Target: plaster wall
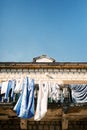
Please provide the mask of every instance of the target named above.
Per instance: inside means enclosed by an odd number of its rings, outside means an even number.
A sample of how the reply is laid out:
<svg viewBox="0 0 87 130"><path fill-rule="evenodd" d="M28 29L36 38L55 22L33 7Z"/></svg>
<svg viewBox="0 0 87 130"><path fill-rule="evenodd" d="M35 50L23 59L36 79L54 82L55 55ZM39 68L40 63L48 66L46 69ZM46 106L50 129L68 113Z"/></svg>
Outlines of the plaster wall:
<svg viewBox="0 0 87 130"><path fill-rule="evenodd" d="M60 84L63 84L65 80L66 81L72 81L70 80L76 81L80 81L78 80L83 81L87 81L87 69L1 69L0 74L0 81L3 81L11 79L15 79L27 76L29 76L29 77L34 79L35 81L35 83L37 83L41 80L46 81L51 81L56 82Z"/></svg>

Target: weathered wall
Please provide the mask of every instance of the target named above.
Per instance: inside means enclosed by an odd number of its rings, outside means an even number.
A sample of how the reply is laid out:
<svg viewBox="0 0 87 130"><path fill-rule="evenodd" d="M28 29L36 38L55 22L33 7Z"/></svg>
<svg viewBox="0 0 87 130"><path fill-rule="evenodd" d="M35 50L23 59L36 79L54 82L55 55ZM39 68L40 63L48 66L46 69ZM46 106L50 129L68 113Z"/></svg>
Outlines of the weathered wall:
<svg viewBox="0 0 87 130"><path fill-rule="evenodd" d="M87 81L87 69L1 69L0 72L0 80L2 81L8 79L21 78L19 77L28 75L29 77L34 79L36 83L41 79L48 80L48 81L52 80L53 77L53 81L56 82L56 81L60 84L64 83L64 81L69 80Z"/></svg>
<svg viewBox="0 0 87 130"><path fill-rule="evenodd" d="M59 121L42 121L36 122L32 121L28 121L28 126L27 130L62 130L61 126L61 122ZM0 120L0 130L21 130L20 127L20 120L18 119L14 120L16 119L11 119L9 120ZM77 121L77 122L75 121L71 122L73 121L69 122L69 126L68 130L87 130L87 120L82 120L84 121Z"/></svg>
<svg viewBox="0 0 87 130"><path fill-rule="evenodd" d="M19 119L13 120L15 119L11 119L7 120L0 120L0 130L20 130L20 120Z"/></svg>

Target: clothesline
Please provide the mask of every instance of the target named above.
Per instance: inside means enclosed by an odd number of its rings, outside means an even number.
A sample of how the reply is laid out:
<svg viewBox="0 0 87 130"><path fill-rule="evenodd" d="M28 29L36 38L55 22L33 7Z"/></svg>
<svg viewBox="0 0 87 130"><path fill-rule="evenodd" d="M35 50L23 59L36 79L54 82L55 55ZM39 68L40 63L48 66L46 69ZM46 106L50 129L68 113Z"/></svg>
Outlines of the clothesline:
<svg viewBox="0 0 87 130"><path fill-rule="evenodd" d="M56 80L52 79L44 79L46 78L41 79L41 78L37 80L37 82L39 85L38 95L37 100L37 105L35 115L34 112L34 91L36 80L36 79L34 80L28 77L29 76L24 77L20 76L22 77L16 79L16 81L15 83L15 79L11 79L3 81L5 82L9 82L5 84L3 82L4 87L2 87L3 89L3 94L5 93L4 99L5 99L6 101L9 96L10 90L12 89L11 95L12 99L14 97L14 93L20 93L20 94L15 107L14 108L14 109L19 117L22 118L32 118L30 117L34 116L34 119L37 120L37 121L42 119L45 115L47 111L47 106L48 98L56 102L57 103L62 103L66 101L64 100L68 100L68 102L71 102L71 98L74 103L82 103L87 102L87 84L78 85L74 84L70 84L67 88L69 87L71 89L71 93L72 97L70 97L70 95L69 91L65 88L61 90L61 85L59 85L58 78L55 83L54 81ZM19 81L20 79L20 83ZM4 89L5 87L5 91Z"/></svg>
<svg viewBox="0 0 87 130"><path fill-rule="evenodd" d="M1 91L4 94L5 93L4 99L5 101L9 99L8 98L11 88L13 90L11 96L12 94L12 98L14 97L13 93L20 93L20 95L16 104L14 108L14 109L19 117L22 118L29 118L33 116L34 116L34 89L35 85L34 80L31 79L26 76L26 77L24 80L22 76L20 83L18 80L20 78L16 79L18 81L12 80L12 81L10 80L3 83L4 86L2 86ZM43 118L45 115L47 111L47 107L48 97L55 101L55 102L59 102L57 101L61 100L61 93L59 85L54 83L54 82L50 84L43 79L41 79L40 81L39 79L38 85L39 83L39 88L38 92L39 90L37 97L38 95L37 100L37 105L36 109L35 120L37 120L37 121ZM15 85L16 82L16 87ZM5 91L4 89L5 87Z"/></svg>
<svg viewBox="0 0 87 130"><path fill-rule="evenodd" d="M70 80L72 79L64 80L60 80L57 78L51 79L47 78L43 78L39 77L41 78L37 78L29 77L33 79L34 79L35 83L35 84L39 83L40 80L46 82L51 82L51 81L55 83L59 83L58 84L63 86L65 85L72 84L87 84L87 80L74 80L76 79ZM15 77L17 78L6 78L0 79L0 83L11 80L20 79L20 77Z"/></svg>

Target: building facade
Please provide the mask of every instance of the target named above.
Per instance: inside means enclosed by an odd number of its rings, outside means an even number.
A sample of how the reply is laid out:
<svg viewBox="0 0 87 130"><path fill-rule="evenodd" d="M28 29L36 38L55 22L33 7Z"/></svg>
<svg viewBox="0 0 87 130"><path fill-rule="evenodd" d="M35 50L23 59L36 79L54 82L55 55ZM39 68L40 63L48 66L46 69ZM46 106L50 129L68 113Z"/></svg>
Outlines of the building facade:
<svg viewBox="0 0 87 130"><path fill-rule="evenodd" d="M47 55L43 55L38 57L33 58L33 61L31 62L0 62L0 82L3 82L7 80L15 79L19 79L19 78L28 76L29 78L34 79L35 85L39 84L40 81L49 82L51 82L58 83L64 91L65 88L67 94L68 88L67 86L71 84L87 84L87 62L56 62L56 60L52 58L45 56ZM18 128L16 129L21 129L36 130L34 129L43 130L61 130L70 129L68 130L77 129L78 127L79 130L87 129L87 114L86 103L84 107L83 104L69 104L69 102L65 102L64 104L60 104L60 106L58 106L58 104L53 103L49 103L48 106L48 110L46 115L41 121L37 122L34 121L33 118L28 120L20 119L18 118L13 110L13 104L9 103L5 103L1 102L0 105L0 118L1 122L0 126L2 130L6 129L7 130L7 126L9 130L11 129L15 129L14 126ZM6 124L5 125L6 128L3 127L3 119L5 123L6 123L5 120L7 121L8 119L9 126ZM12 122L13 125L12 126L9 122ZM15 123L13 123L13 120L15 120ZM78 122L75 121L76 119ZM9 128L12 127L13 126L13 128ZM72 123L73 120L74 122ZM67 114L66 112L67 110Z"/></svg>

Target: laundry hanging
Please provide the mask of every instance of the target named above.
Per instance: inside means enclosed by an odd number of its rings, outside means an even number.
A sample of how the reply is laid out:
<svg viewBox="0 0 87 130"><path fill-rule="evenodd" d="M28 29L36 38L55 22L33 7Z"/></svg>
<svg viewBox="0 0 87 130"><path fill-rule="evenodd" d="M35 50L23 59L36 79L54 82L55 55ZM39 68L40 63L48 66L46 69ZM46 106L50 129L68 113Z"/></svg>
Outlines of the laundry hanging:
<svg viewBox="0 0 87 130"><path fill-rule="evenodd" d="M61 102L61 98L62 94L60 87L57 83L54 83L50 82L49 84L49 88L48 93L49 91L49 99L50 97L51 101L54 101L56 103Z"/></svg>
<svg viewBox="0 0 87 130"><path fill-rule="evenodd" d="M34 116L34 80L32 79L31 81L27 76L23 83L22 86L23 84L22 89L23 87L21 95L18 100L16 105L15 105L14 109L16 112L18 116L18 117L23 118L32 118L30 117Z"/></svg>
<svg viewBox="0 0 87 130"><path fill-rule="evenodd" d="M23 86L24 78L22 77L18 79L16 79L16 85L14 91L16 93L20 93L21 92L23 88L22 89Z"/></svg>
<svg viewBox="0 0 87 130"><path fill-rule="evenodd" d="M72 97L72 101L75 103L86 103L87 101L87 84L71 84L70 86Z"/></svg>
<svg viewBox="0 0 87 130"><path fill-rule="evenodd" d="M17 81L13 80L9 80L8 83L7 88L4 99L7 101L9 96L11 90L11 98L13 101L14 94L15 82Z"/></svg>
<svg viewBox="0 0 87 130"><path fill-rule="evenodd" d="M36 112L34 118L34 120L38 121L42 119L45 115L47 111L48 95L48 83L47 82L43 83L44 82L40 81L39 88L39 90L37 102Z"/></svg>
<svg viewBox="0 0 87 130"><path fill-rule="evenodd" d="M2 81L1 88L1 94L5 94L8 86L8 81L4 81L3 83Z"/></svg>
<svg viewBox="0 0 87 130"><path fill-rule="evenodd" d="M25 78L21 77L23 78L18 79L5 81L0 84L0 91L1 89L0 99L1 103L2 101L1 97L4 93L4 100L7 101L10 93L10 98L11 96L12 101L16 94L19 94L20 96L14 108L18 116L18 117L23 118L30 118L34 116L34 120L36 121L40 121L45 115L47 111L48 99L49 97L53 102L58 103L63 103L64 97L64 93L66 93L57 83L51 82L50 81L46 82L42 80L40 81L39 86L39 90L37 99L37 103L35 115L34 114L34 80L27 77ZM87 84L73 84L69 85L71 97L72 97L72 102L75 103L87 103Z"/></svg>
<svg viewBox="0 0 87 130"><path fill-rule="evenodd" d="M13 102L14 94L15 82L17 81L13 80L8 80L10 81L2 82L1 89L1 95L4 95L3 98L4 101L7 102L10 95L10 97ZM2 99L2 96L1 97Z"/></svg>

